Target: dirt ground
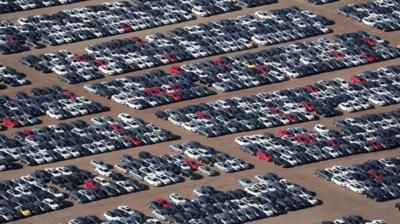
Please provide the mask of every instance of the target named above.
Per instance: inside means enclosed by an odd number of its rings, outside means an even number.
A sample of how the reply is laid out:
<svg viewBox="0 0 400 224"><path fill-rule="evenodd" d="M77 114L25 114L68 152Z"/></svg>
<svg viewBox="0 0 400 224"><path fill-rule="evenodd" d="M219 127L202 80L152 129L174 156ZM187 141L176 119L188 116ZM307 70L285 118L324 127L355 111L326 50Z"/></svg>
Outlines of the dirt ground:
<svg viewBox="0 0 400 224"><path fill-rule="evenodd" d="M294 79L281 83L226 93L221 93L208 97L137 111L104 98L87 92L82 88L85 83L74 85L68 85L58 80L55 74L44 75L25 66L21 65L18 61L23 55L51 52L66 49L75 53L82 53L85 47L91 44L107 41L112 39L133 36L143 37L148 34L159 32L164 33L176 27L180 27L247 14L254 14L255 11L275 9L295 5L334 20L336 24L332 28L335 33L304 39L296 42L318 39L322 37L331 38L334 34L362 30L382 37L390 42L394 46L400 44L400 31L388 33L382 32L336 14L336 9L344 5L357 2L365 2L365 0L344 0L331 4L320 6L309 4L304 0L280 0L278 4L263 6L194 20L182 23L126 34L41 49L35 49L30 51L12 55L0 55L0 62L27 74L28 78L33 84L22 87L9 87L4 90L0 90L0 94L13 96L20 91L29 92L32 88L53 85L58 85L62 87L111 107L111 111L95 115L91 115L62 121L58 121L45 116L40 118L44 123L29 128L41 127L62 122L70 122L77 119L89 121L92 116L110 115L116 117L119 113L126 112L146 120L181 136L181 140L153 145L118 151L33 167L24 167L23 169L0 172L0 179L14 178L30 173L34 170L61 166L67 164L73 164L83 169L94 171L89 164L90 159L101 159L113 164L117 163L121 154L130 154L136 156L139 152L144 150L156 155L170 154L169 145L194 140L222 151L241 158L255 165L254 169L231 174L224 174L218 177L206 177L201 180L193 181L187 180L183 183L168 186L160 188L151 187L150 190L99 201L88 204L76 204L70 208L24 219L14 222L19 224L50 223L65 223L76 216L93 215L102 216L103 212L114 208L120 205L128 205L151 216L151 211L146 207L146 203L154 197L167 197L172 193L177 192L188 197L193 197L192 191L195 187L203 185L210 185L222 190L230 190L239 187L237 180L244 177L251 178L255 175L267 172L271 172L316 192L319 199L323 201L323 205L271 218L261 220L253 223L284 224L316 224L323 220L331 220L353 214L361 215L370 219L384 219L390 224L400 224L400 213L394 207L396 200L380 203L370 200L348 190L343 189L320 178L315 175L315 170L337 165L346 165L363 162L368 160L400 155L400 149L358 155L285 169L262 161L239 150L239 146L234 143L235 137L248 134L268 132L275 132L280 128L272 128L236 134L209 139L184 130L154 116L154 112L169 108L176 108L191 104L205 102L237 96L251 95L262 92L279 90L313 83L319 80L340 77L348 80L350 76L367 70L371 70L386 66L400 64L400 59L396 59L317 75L299 79ZM107 2L103 0L94 0L68 5L0 15L0 20L9 20L16 21L17 18L44 13L53 13L63 9L79 7L86 5ZM385 107L378 107L371 110L344 115L332 118L323 118L319 120L296 125L310 128L317 123L321 123L333 128L333 121L363 114L382 112L400 108L399 104ZM104 81L131 75L138 75L148 72L144 70L115 77L107 77L101 80L95 80L87 83ZM234 55L257 51L269 47L259 47L257 48L224 55ZM17 129L12 129L0 133L9 136ZM218 56L183 62L193 63ZM158 69L168 69L171 65L159 67Z"/></svg>

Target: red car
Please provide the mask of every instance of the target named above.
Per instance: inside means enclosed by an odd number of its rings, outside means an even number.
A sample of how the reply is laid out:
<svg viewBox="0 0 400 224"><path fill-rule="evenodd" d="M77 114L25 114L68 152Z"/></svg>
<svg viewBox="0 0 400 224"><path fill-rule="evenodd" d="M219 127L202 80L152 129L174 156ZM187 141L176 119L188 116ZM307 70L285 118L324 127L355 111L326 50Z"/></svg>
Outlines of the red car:
<svg viewBox="0 0 400 224"><path fill-rule="evenodd" d="M335 140L326 140L325 143L330 146L334 148L336 148L340 147L340 143Z"/></svg>
<svg viewBox="0 0 400 224"><path fill-rule="evenodd" d="M273 161L273 157L269 154L261 150L260 150L256 152L256 156L261 160L271 162Z"/></svg>
<svg viewBox="0 0 400 224"><path fill-rule="evenodd" d="M201 111L198 111L193 114L196 114L199 118L203 119L208 120L210 120L210 117L208 115Z"/></svg>
<svg viewBox="0 0 400 224"><path fill-rule="evenodd" d="M177 60L176 56L168 53L164 54L163 56L167 59L172 63L178 62L177 61Z"/></svg>
<svg viewBox="0 0 400 224"><path fill-rule="evenodd" d="M154 201L159 203L164 207L169 207L173 205L166 200L167 199L161 198L157 198L152 201Z"/></svg>
<svg viewBox="0 0 400 224"><path fill-rule="evenodd" d="M295 116L291 114L287 114L286 116L290 122L291 123L299 123L299 121L296 116Z"/></svg>
<svg viewBox="0 0 400 224"><path fill-rule="evenodd" d="M73 59L78 61L81 62L86 62L86 59L83 57L77 54L74 54L73 57Z"/></svg>
<svg viewBox="0 0 400 224"><path fill-rule="evenodd" d="M269 69L268 67L258 64L257 65L256 63L255 68L259 73L264 74L268 74L270 70Z"/></svg>
<svg viewBox="0 0 400 224"><path fill-rule="evenodd" d="M362 56L367 59L368 63L372 63L376 61L376 58L374 56L364 53Z"/></svg>
<svg viewBox="0 0 400 224"><path fill-rule="evenodd" d="M341 52L337 50L333 50L332 53L337 59L340 59L344 57L344 54Z"/></svg>
<svg viewBox="0 0 400 224"><path fill-rule="evenodd" d="M275 114L281 114L282 116L283 112L278 109L274 107L272 107L270 108L271 112L273 112Z"/></svg>
<svg viewBox="0 0 400 224"><path fill-rule="evenodd" d="M6 38L8 42L14 43L18 41L17 37L14 35L10 34L6 34Z"/></svg>
<svg viewBox="0 0 400 224"><path fill-rule="evenodd" d="M169 93L165 94L168 95L176 102L183 100L182 99L182 97L176 93L175 92L173 93Z"/></svg>
<svg viewBox="0 0 400 224"><path fill-rule="evenodd" d="M215 64L223 67L227 67L228 66L226 62L225 61L220 59L217 59L213 61Z"/></svg>
<svg viewBox="0 0 400 224"><path fill-rule="evenodd" d="M101 185L97 183L92 179L87 179L83 181L83 183L87 188L91 189L96 188L100 188L101 186Z"/></svg>
<svg viewBox="0 0 400 224"><path fill-rule="evenodd" d="M144 145L144 144L139 138L132 136L125 136L125 139L129 140L133 145L137 146Z"/></svg>
<svg viewBox="0 0 400 224"><path fill-rule="evenodd" d="M160 87L152 87L148 88L145 88L143 91L149 94L154 95L159 95L161 93L160 89L161 91Z"/></svg>
<svg viewBox="0 0 400 224"><path fill-rule="evenodd" d="M304 88L310 93L315 93L320 91L320 89L314 86L310 85L306 85Z"/></svg>
<svg viewBox="0 0 400 224"><path fill-rule="evenodd" d="M123 128L116 124L109 124L109 128L113 129L114 131L121 132L124 130Z"/></svg>
<svg viewBox="0 0 400 224"><path fill-rule="evenodd" d="M312 136L308 134L300 134L302 135L298 135L294 137L294 140L301 144L304 144L311 143L315 142L315 138Z"/></svg>
<svg viewBox="0 0 400 224"><path fill-rule="evenodd" d="M350 78L350 79L353 84L365 84L366 82L366 80L356 75L355 75Z"/></svg>
<svg viewBox="0 0 400 224"><path fill-rule="evenodd" d="M284 129L285 130L279 130L278 132L278 136L281 138L285 136L290 136L291 134L288 130Z"/></svg>
<svg viewBox="0 0 400 224"><path fill-rule="evenodd" d="M25 129L21 131L22 133L32 138L36 138L36 132L35 134L32 130L28 129Z"/></svg>
<svg viewBox="0 0 400 224"><path fill-rule="evenodd" d="M305 101L304 101L300 103L304 108L306 108L307 111L311 112L316 110L316 107L310 103Z"/></svg>
<svg viewBox="0 0 400 224"><path fill-rule="evenodd" d="M176 75L180 75L186 72L181 68L178 66L171 66L170 70L169 68L170 72L171 73Z"/></svg>
<svg viewBox="0 0 400 224"><path fill-rule="evenodd" d="M140 45L143 45L145 43L141 38L134 36L132 37L131 37L128 39Z"/></svg>
<svg viewBox="0 0 400 224"><path fill-rule="evenodd" d="M3 125L8 126L6 127L16 128L21 126L21 123L18 121L12 118L6 117L5 116L2 120Z"/></svg>
<svg viewBox="0 0 400 224"><path fill-rule="evenodd" d="M124 32L129 33L127 32L132 32L133 30L132 26L130 24L126 23L122 23L121 26L124 30Z"/></svg>
<svg viewBox="0 0 400 224"><path fill-rule="evenodd" d="M376 47L377 44L376 41L369 37L366 37L366 36L362 38L363 41L372 47Z"/></svg>
<svg viewBox="0 0 400 224"><path fill-rule="evenodd" d="M369 140L368 142L372 147L374 150L374 151L378 151L383 149L382 145L377 142L373 140Z"/></svg>
<svg viewBox="0 0 400 224"><path fill-rule="evenodd" d="M75 100L77 97L73 92L68 90L64 90L63 93L63 94L69 98L70 99Z"/></svg>
<svg viewBox="0 0 400 224"><path fill-rule="evenodd" d="M169 83L171 84L167 84L171 87L174 88L176 92L181 92L182 90L182 89L178 84L174 83Z"/></svg>
<svg viewBox="0 0 400 224"><path fill-rule="evenodd" d="M186 159L185 162L188 166L190 166L193 171L196 171L198 169L199 165L195 160L190 159Z"/></svg>
<svg viewBox="0 0 400 224"><path fill-rule="evenodd" d="M384 178L384 176L380 173L377 171L373 169L371 169L367 171L368 174L374 177L374 179L379 180L385 179Z"/></svg>
<svg viewBox="0 0 400 224"><path fill-rule="evenodd" d="M106 60L102 59L98 59L94 61L98 66L103 67L108 65L108 62Z"/></svg>

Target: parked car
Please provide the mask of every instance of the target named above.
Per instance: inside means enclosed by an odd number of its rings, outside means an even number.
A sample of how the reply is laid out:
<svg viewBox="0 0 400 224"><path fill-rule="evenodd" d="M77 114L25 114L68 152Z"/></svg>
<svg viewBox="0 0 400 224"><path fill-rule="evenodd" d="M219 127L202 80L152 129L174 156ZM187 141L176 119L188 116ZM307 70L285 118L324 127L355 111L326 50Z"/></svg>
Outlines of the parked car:
<svg viewBox="0 0 400 224"><path fill-rule="evenodd" d="M42 1L38 0L32 0L28 2L26 1L19 1L5 0L1 2L0 3L1 7L0 8L0 14L11 13L11 12L22 11L30 10L39 8L50 7L60 5L75 3L80 2L85 0L50 0L52 1L46 0Z"/></svg>
<svg viewBox="0 0 400 224"><path fill-rule="evenodd" d="M109 82L96 83L85 85L84 88L88 91L110 99L118 103L129 106L134 109L144 109L187 100L213 95L215 92L208 89L208 88L200 86L195 83L196 79L191 73L182 74L178 76L169 74L160 70L156 70L141 76L134 76L116 79Z"/></svg>
<svg viewBox="0 0 400 224"><path fill-rule="evenodd" d="M400 160L399 156L394 158L389 158L377 160L370 160L361 164L354 164L347 166L336 166L316 171L317 175L335 184L348 189L359 194L362 194L369 198L379 202L393 199L400 198L400 192L397 187L399 185L400 181L397 177L398 177L400 170Z"/></svg>
<svg viewBox="0 0 400 224"><path fill-rule="evenodd" d="M395 31L400 29L400 20L399 16L400 10L399 8L400 4L397 0L384 0L386 1L371 0L363 3L353 4L347 5L341 8L337 9L337 13L338 13L362 23L368 26L371 26L383 31L388 32Z"/></svg>
<svg viewBox="0 0 400 224"><path fill-rule="evenodd" d="M18 18L18 25L14 24L9 21L2 21L0 24L0 54L10 54L25 51L31 48L42 48L48 45L52 46L110 36L158 27L188 21L198 16L209 16L228 12L240 9L242 7L250 7L275 3L278 0L256 0L226 1L215 0L205 1L171 1L156 0L152 1L117 2L108 4L89 5L83 8L78 8L66 9L49 15L44 14ZM61 1L17 1L5 0L0 3L0 13L36 8L46 6L56 5ZM69 0L62 3L64 4L70 2L77 2L82 0ZM52 26L47 26L47 24L52 24Z"/></svg>
<svg viewBox="0 0 400 224"><path fill-rule="evenodd" d="M331 221L322 221L321 224L332 224L336 223L347 224L386 224L386 222L382 220L368 220L363 218L363 217L355 215L350 215L352 216L345 217Z"/></svg>
<svg viewBox="0 0 400 224"><path fill-rule="evenodd" d="M271 173L267 173L262 175L256 175L258 182L247 186L242 189L238 189L225 192L221 191L209 186L201 186L194 189L195 198L190 201L182 200L176 201L174 196L174 204L169 203L166 199L160 199L154 200L148 203L149 208L153 209L152 214L162 221L170 222L195 223L209 222L213 220L218 220L221 222L230 222L234 220L238 223L248 222L282 214L300 209L318 205L322 202L315 198L315 194L300 186L291 183Z"/></svg>
<svg viewBox="0 0 400 224"><path fill-rule="evenodd" d="M330 129L320 124L314 126L315 131L311 131L301 127L296 127L279 130L277 135L269 133L237 137L234 141L240 146L242 150L256 156L262 160L272 162L283 167L289 167L346 156L357 154L397 148L400 144L400 140L399 136L400 130L397 126L398 116L399 111L394 111L367 115L335 121L335 125L341 129L344 135L332 129Z"/></svg>
<svg viewBox="0 0 400 224"><path fill-rule="evenodd" d="M248 15L235 18L180 28L171 31L166 35L158 33L149 35L143 40L137 37L132 37L125 39L118 39L98 44L91 45L86 48L84 54L79 55L63 50L58 52L44 54L37 56L29 55L21 58L20 62L44 73L55 72L61 80L71 84L78 83L101 78L105 75L115 75L193 59L252 48L258 44L267 45L295 40L331 32L326 26L332 25L334 22L324 17L308 13L296 7L290 7L266 12L259 12L257 18ZM273 82L283 77L274 69L262 62L243 61L237 67L230 66L232 70L247 70L258 75L246 74L245 72L239 73L226 71L220 75L226 78L233 76L246 84L239 88L247 88ZM171 67L171 73L178 75L182 73L182 69L178 67ZM196 4L200 3L209 5L209 1L196 1ZM218 89L224 89L223 86L217 84L213 85ZM300 24L293 18L299 18L302 22ZM224 65L220 64L217 69L223 69ZM147 89L151 93L158 89ZM223 4L231 4L224 0ZM172 94L171 98L178 98ZM210 79L202 79L206 81ZM275 22L277 20L282 22Z"/></svg>
<svg viewBox="0 0 400 224"><path fill-rule="evenodd" d="M0 64L0 82L6 85L0 85L0 89L3 89L7 87L5 86L13 86L13 87L26 85L30 84L30 81L26 79L26 74L19 72L16 70L12 68L6 66L2 64Z"/></svg>
<svg viewBox="0 0 400 224"><path fill-rule="evenodd" d="M332 80L322 80L310 85L271 92L260 93L256 95L237 97L194 105L190 105L180 108L156 112L157 117L168 121L188 131L192 132L208 137L213 137L263 128L267 128L299 123L318 119L318 116L325 117L331 117L343 114L338 110L343 110L343 112L353 112L371 109L373 105L379 106L384 105L396 104L400 102L399 96L400 96L398 80L400 73L400 66L391 66L386 68L381 68L376 71L368 71L355 76L362 78L366 82L348 82L339 78ZM245 148L255 155L258 150ZM384 86L379 84L385 82Z"/></svg>
<svg viewBox="0 0 400 224"><path fill-rule="evenodd" d="M18 140L27 144L26 146L15 144L12 150L7 150L11 156L15 157L15 160L20 160L28 165L35 165L54 162L64 160L90 155L129 148L147 144L153 144L177 139L179 136L175 135L168 131L147 123L142 119L133 117L129 115L131 120L124 122L121 120L115 120L111 117L107 116L92 118L92 123L87 123L81 120L77 120L69 123L70 124L63 123L56 125L51 125L47 127L18 131L14 135ZM103 169L110 169L110 167L104 166L101 174L110 173ZM98 164L97 161L92 161L93 165Z"/></svg>

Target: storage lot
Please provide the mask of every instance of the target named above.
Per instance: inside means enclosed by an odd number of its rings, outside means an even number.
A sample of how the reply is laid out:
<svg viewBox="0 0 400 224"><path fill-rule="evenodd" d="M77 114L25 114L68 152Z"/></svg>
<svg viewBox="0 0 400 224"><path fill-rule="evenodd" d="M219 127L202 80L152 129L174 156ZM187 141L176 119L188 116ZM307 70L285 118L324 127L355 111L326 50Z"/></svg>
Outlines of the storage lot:
<svg viewBox="0 0 400 224"><path fill-rule="evenodd" d="M272 10L295 5L334 20L336 24L330 27L335 33L304 39L299 42L318 40L321 36L332 41L333 35L348 32L353 32L360 29L389 41L391 46L396 46L400 43L398 31L387 33L382 32L374 28L369 28L343 16L336 15L336 8L355 2L362 2L361 0L347 1L342 1L322 6L315 6L303 0L290 1L282 0L277 4L242 10L199 19L172 26L168 26L127 34L76 43L38 49L9 56L0 56L0 62L5 65L27 74L27 79L33 83L22 87L14 87L10 86L2 93L12 97L19 91L30 92L31 88L49 86L56 84L81 96L87 96L90 100L98 102L111 108L112 111L65 120L66 124L79 119L89 122L91 118L106 115L116 118L119 113L129 113L133 116L138 117L180 136L180 140L148 146L143 146L121 151L117 151L39 166L1 172L1 179L15 178L33 172L34 170L73 164L80 168L93 171L90 165L90 159L101 159L112 164L118 164L121 154L129 154L137 158L140 151L146 151L158 156L171 153L170 144L184 143L194 140L223 152L239 158L254 165L256 168L231 174L222 173L217 177L205 177L200 180L184 180L186 182L158 188L150 187L150 190L135 193L85 204L77 204L72 207L42 215L20 220L15 223L65 223L69 220L78 216L93 215L102 216L103 212L125 204L150 216L152 211L146 207L146 203L156 197L168 198L170 194L177 192L186 197L192 197L191 191L201 185L209 185L224 191L239 188L238 179L243 178L251 178L255 175L267 172L272 172L278 175L317 193L317 198L323 201L322 205L259 221L255 223L292 223L318 223L324 220L333 220L353 214L361 215L368 220L383 219L391 223L396 224L400 217L399 212L395 208L396 201L378 203L355 194L325 181L315 175L315 170L338 165L347 165L365 162L369 159L378 159L398 156L399 150L391 150L373 153L355 155L342 158L304 165L295 168L283 169L277 166L262 161L239 150L239 146L233 141L239 136L270 132L276 135L279 128L272 128L208 139L193 133L188 132L154 116L154 112L171 108L179 108L192 104L204 103L228 98L253 95L263 92L277 91L294 87L299 87L314 83L322 79L327 80L332 80L339 77L349 81L350 77L365 71L400 64L400 60L396 59L307 77L299 79L291 79L284 82L225 93L220 93L202 98L137 111L97 95L88 92L83 88L83 84L69 85L59 81L55 75L44 75L18 63L19 59L23 56L54 52L64 49L81 55L89 44L96 44L118 38L126 38L133 35L143 38L147 35L159 32L164 33L177 27L189 26L254 13L259 10ZM334 126L334 121L361 115L395 110L399 108L397 104L388 106L373 108L369 110L343 114L332 118L321 118L320 120L302 123L301 126L311 130L315 124L321 123L330 128L337 130ZM15 20L20 15L30 15L44 13L43 9L1 15L0 18ZM152 69L148 69L141 72L136 72L89 82L85 84L97 83L101 81L109 81L127 76L137 76L141 74L149 73ZM61 122L43 115L42 124L36 125L29 128L43 127ZM225 54L231 56L260 51L271 47L259 47L254 49ZM52 13L64 8L73 8L74 4L49 8ZM209 59L214 60L218 57L213 57L188 61L184 64L198 63ZM18 129L12 129L0 132L9 137ZM158 68L168 72L172 66L162 66ZM79 5L98 3L104 1L88 1ZM282 128L295 127L300 125L287 125Z"/></svg>

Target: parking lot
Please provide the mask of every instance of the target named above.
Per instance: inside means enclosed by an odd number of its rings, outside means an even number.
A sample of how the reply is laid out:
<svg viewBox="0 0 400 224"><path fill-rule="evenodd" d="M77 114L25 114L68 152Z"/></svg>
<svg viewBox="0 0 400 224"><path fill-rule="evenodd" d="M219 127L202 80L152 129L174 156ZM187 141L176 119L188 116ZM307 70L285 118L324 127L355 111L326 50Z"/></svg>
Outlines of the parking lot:
<svg viewBox="0 0 400 224"><path fill-rule="evenodd" d="M14 99L18 92L24 92L30 94L32 89L56 85L78 96L84 96L89 100L110 108L110 110L82 113L71 116L62 121L42 113L37 116L40 120L41 124L32 124L28 127L9 127L0 133L11 139L19 130L24 140L17 140L29 146L35 142L45 143L46 138L33 139L30 130L52 126L51 131L57 132L57 128L51 125L63 123L68 124L80 120L90 123L93 117L110 116L123 122L102 124L98 123L89 128L94 131L101 131L103 136L109 136L96 143L97 136L85 137L83 144L98 144L93 147L104 151L96 151L89 147L82 151L86 156L74 151L64 157L57 157L59 161L47 161L40 165L29 166L16 160L18 165L0 173L0 180L20 177L38 170L74 165L80 169L87 170L112 182L123 177L97 169L91 164L91 160L101 160L112 165L123 164L120 160L124 154L149 164L136 168L151 174L146 181L127 173L123 175L150 188L113 197L115 190L107 190L110 196L88 203L78 203L73 199L66 200L74 202L73 206L18 220L14 223L66 223L71 219L81 216L95 215L104 220L109 220L112 214L104 218L103 213L115 209L119 206L126 205L151 217L155 217L147 203L153 200L164 198L171 202L170 195L176 192L187 198L193 198L193 190L201 186L211 186L224 192L242 188L237 180L244 178L253 179L256 174L273 173L316 193L316 198L322 201L320 205L299 210L292 208L289 213L256 221L253 223L319 223L325 220L332 220L353 215L359 215L369 220L381 219L393 224L397 224L400 219L400 213L395 209L396 200L376 202L330 183L317 176L315 171L339 165L344 166L364 163L369 160L397 157L400 149L386 146L377 152L365 153L371 151L366 144L363 151L328 157L290 168L285 168L269 163L240 150L240 146L234 142L237 137L268 133L278 136L282 129L301 127L312 130L317 123L333 130L341 132L341 128L335 126L335 122L347 118L398 110L398 77L393 73L390 80L367 76L353 76L366 71L375 71L379 68L400 65L400 59L389 59L381 62L365 63L357 62L358 66L318 71L299 77L292 77L290 72L285 74L285 79L278 82L266 82L246 86L242 84L248 79L237 76L229 77L242 85L228 91L224 91L212 84L221 81L207 79L208 83L197 81L201 74L190 76L171 75L170 73L179 71L178 66L183 69L209 61L218 62L221 56L236 57L249 53L256 54L276 46L286 47L294 43L315 42L321 37L335 44L334 36L361 30L389 41L390 47L394 48L400 44L399 31L384 32L337 14L336 9L352 3L365 2L361 0L343 0L320 6L301 0L280 0L279 3L233 11L205 17L200 16L190 21L123 34L32 50L10 55L0 55L0 63L26 74L27 85L20 86L1 82L7 87L0 93ZM303 39L247 49L238 49L234 52L220 52L219 55L187 58L184 62L172 61L161 64L156 68L144 68L114 76L104 74L104 78L76 84L69 84L58 79L57 75L42 73L19 63L20 58L29 55L38 55L66 50L81 56L89 45L136 36L146 41L146 35L158 33L165 35L170 31L180 27L186 27L234 18L243 15L254 15L258 11L282 9L293 5L325 17L336 23L328 26L333 32ZM353 98L352 111L348 105L339 106L341 100L329 105L341 114L328 115L333 111L325 110L320 113L304 111L284 111L296 114L298 120L292 119L279 125L270 125L265 120L265 125L257 128L238 129L217 137L209 138L193 133L155 116L156 112L179 108L227 99L285 90L314 84L321 80L334 80L340 78L364 89L375 88L379 94L384 95L390 92L391 99L378 97L365 90L363 95L356 95L344 82L337 86L348 95L343 102ZM210 169L196 167L201 163L211 162L203 158L216 156L220 151L234 158L226 158L220 154L217 159L233 167L242 167L233 159L237 158L252 166L239 172L230 172L226 165L210 166L211 170L218 171L218 176L209 175ZM156 175L167 171L178 164L191 169L191 173L171 175L158 187L153 177L164 179ZM46 8L7 14L0 14L0 20L16 21L19 17L47 13ZM63 10L107 1L94 0L47 8L51 14ZM267 65L260 66L261 61L243 63L239 61L235 69L253 70L262 74ZM57 141L62 147L75 147L78 143L65 140L72 135L51 134L43 132L52 136L52 142ZM182 144L195 141L206 147L211 147L217 151L200 150L193 146L189 147L182 151L180 147L169 147L173 144ZM153 145L140 145L132 147L134 143L140 144L137 139L128 138L130 143L122 144L122 138L127 140L126 132L138 134L137 128L145 131L140 131L144 143ZM119 146L125 150L117 150L105 142L115 138L110 134L119 131L121 137ZM127 113L146 122L138 127L126 117L117 116L122 113ZM316 99L339 93L338 89L324 90L325 95L313 93ZM87 87L106 82L116 86L107 85L97 92ZM170 131L171 135L156 137L160 128ZM132 107L124 101L132 100L136 96L141 96L142 101L131 103ZM78 187L87 189L90 183L79 182ZM72 136L86 135L80 130L74 130ZM160 168L156 162L168 160L168 164ZM30 152L46 154L43 149L36 148ZM181 159L169 157L164 155L182 155ZM270 74L279 74L278 69L271 69ZM205 118L211 115L198 113L197 116ZM202 179L197 179L193 173L202 175ZM341 57L340 53L335 52L332 57ZM251 221L251 217L242 217L242 220ZM323 138L315 133L310 134L316 138ZM114 167L113 172L122 173L118 169ZM70 194L72 190L59 189ZM368 80L368 86L364 86L364 80ZM178 176L174 184L170 180ZM116 79L121 79L121 83L115 83ZM171 81L180 85L170 85ZM158 89L151 87L164 85ZM350 133L341 133L344 137ZM201 160L197 153L202 153ZM312 120L308 114L315 116ZM164 71L156 73L156 69ZM98 183L103 181L97 177ZM382 73L384 78L388 73ZM148 86L138 86L142 83ZM47 150L54 151L47 146ZM180 139L174 140L178 135ZM154 76L148 75L153 72Z"/></svg>

